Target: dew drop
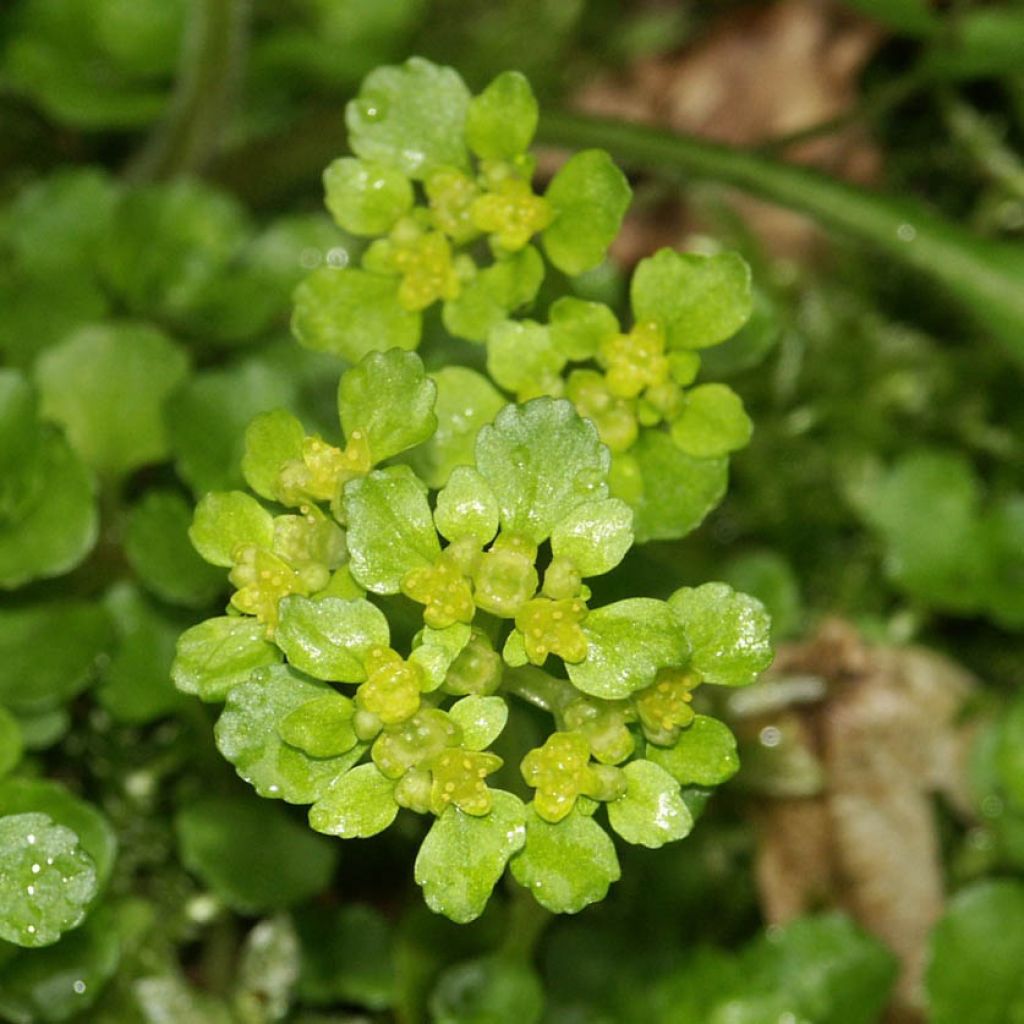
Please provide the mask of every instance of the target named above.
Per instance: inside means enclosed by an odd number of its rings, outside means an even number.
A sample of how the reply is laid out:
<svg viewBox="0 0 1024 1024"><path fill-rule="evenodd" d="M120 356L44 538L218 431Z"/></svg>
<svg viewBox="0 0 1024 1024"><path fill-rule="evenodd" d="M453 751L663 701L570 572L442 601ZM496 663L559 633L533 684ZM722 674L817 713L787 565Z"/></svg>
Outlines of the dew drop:
<svg viewBox="0 0 1024 1024"><path fill-rule="evenodd" d="M29 896L33 896L36 891L35 886L30 884L25 888Z"/></svg>
<svg viewBox="0 0 1024 1024"><path fill-rule="evenodd" d="M52 866L54 862L54 861L53 857L47 857L46 862L48 866Z"/></svg>
<svg viewBox="0 0 1024 1024"><path fill-rule="evenodd" d="M32 925L28 925L26 928L26 932L31 935L34 935L36 932L36 928Z"/></svg>
<svg viewBox="0 0 1024 1024"><path fill-rule="evenodd" d="M388 111L388 103L384 97L374 94L369 94L356 101L356 107L363 119L372 123L381 121L386 115Z"/></svg>
<svg viewBox="0 0 1024 1024"><path fill-rule="evenodd" d="M33 834L29 834L26 838L28 845L34 845L37 841L37 837Z"/></svg>
<svg viewBox="0 0 1024 1024"><path fill-rule="evenodd" d="M34 874L39 874L41 870L41 865L35 862L31 867L31 872Z"/></svg>

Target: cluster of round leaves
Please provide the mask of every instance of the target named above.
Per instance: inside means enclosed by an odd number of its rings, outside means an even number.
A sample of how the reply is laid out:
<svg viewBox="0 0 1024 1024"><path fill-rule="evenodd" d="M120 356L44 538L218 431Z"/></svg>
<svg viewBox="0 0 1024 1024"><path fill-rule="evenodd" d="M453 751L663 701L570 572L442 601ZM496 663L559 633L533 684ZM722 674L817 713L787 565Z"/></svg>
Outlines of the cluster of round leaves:
<svg viewBox="0 0 1024 1024"><path fill-rule="evenodd" d="M743 326L752 310L750 271L737 254L699 255L664 250L640 263L632 281L632 327L624 332L610 307L567 294L549 305L546 324L521 316L535 309L548 264L571 279L600 265L617 233L631 196L629 184L605 152L588 149L567 160L540 196L532 188L536 161L529 153L539 112L527 79L517 72L504 72L473 97L456 71L414 57L403 65L374 70L346 111L353 156L337 159L324 174L327 207L342 229L371 239L359 267L319 268L298 288L292 329L301 344L356 360L370 350L419 345L425 311L440 303L442 327L454 337L486 345L488 374L499 387L522 401L542 395L568 398L596 427L613 454L611 490L635 508L638 539L679 537L692 530L725 494L728 454L748 443L752 427L738 396L723 383L694 384L701 366L698 350L722 343ZM495 405L495 389L471 370L439 380L442 429L467 420L465 401L481 420ZM439 485L454 461L441 459Z"/></svg>
<svg viewBox="0 0 1024 1024"><path fill-rule="evenodd" d="M544 397L507 407L477 435L473 461L457 468L436 495L399 456L428 440L436 428L436 387L413 352L371 353L341 377L338 400L344 448L307 434L298 420L281 411L262 415L249 427L243 469L256 498L242 491L209 494L197 508L190 536L205 559L229 569L235 592L227 615L204 622L182 635L173 673L179 689L226 705L215 730L220 750L261 795L310 805L309 822L319 831L347 838L370 836L388 827L402 808L436 817L417 858L416 877L431 908L462 922L478 916L505 867L551 911L574 911L602 897L619 872L613 843L594 814L603 804L610 827L627 841L655 847L687 835L693 816L680 787L714 785L737 769L733 737L720 721L694 712L690 696L698 684L745 685L769 662L768 617L759 603L720 583L678 590L667 602L635 597L592 609L586 579L613 570L633 543L631 508L608 492L610 455L594 428L565 401ZM504 762L492 749L504 730L515 694L546 707L555 726L545 743L521 755L519 794L487 784ZM423 607L423 622L408 650L395 650L387 598L401 594Z"/></svg>

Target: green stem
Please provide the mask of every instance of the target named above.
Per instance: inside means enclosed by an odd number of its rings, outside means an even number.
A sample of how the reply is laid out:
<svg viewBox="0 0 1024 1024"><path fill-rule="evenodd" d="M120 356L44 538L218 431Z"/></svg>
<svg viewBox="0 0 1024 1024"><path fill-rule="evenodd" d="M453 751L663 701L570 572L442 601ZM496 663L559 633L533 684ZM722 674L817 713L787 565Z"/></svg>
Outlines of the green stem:
<svg viewBox="0 0 1024 1024"><path fill-rule="evenodd" d="M1024 365L1024 251L1021 247L982 239L910 199L890 197L845 184L808 168L786 164L735 148L641 126L564 113L543 115L539 135L550 144L608 149L621 163L678 178L685 175L735 186L760 197L811 215L825 226L871 246L881 255L924 274L957 300L995 335L1019 364Z"/></svg>
<svg viewBox="0 0 1024 1024"><path fill-rule="evenodd" d="M517 885L511 888L508 920L506 924L506 936L499 948L499 954L509 959L528 962L532 960L537 945L543 933L551 921L553 915L540 905L528 890Z"/></svg>
<svg viewBox="0 0 1024 1024"><path fill-rule="evenodd" d="M235 92L243 58L250 11L250 0L193 0L182 50L177 85L167 116L127 168L127 178L137 181L165 180L180 175L202 171L215 154L222 132L224 121Z"/></svg>
<svg viewBox="0 0 1024 1024"><path fill-rule="evenodd" d="M556 678L533 666L523 666L516 668L505 668L502 686L508 692L544 710L553 714L565 707L578 694L568 681Z"/></svg>

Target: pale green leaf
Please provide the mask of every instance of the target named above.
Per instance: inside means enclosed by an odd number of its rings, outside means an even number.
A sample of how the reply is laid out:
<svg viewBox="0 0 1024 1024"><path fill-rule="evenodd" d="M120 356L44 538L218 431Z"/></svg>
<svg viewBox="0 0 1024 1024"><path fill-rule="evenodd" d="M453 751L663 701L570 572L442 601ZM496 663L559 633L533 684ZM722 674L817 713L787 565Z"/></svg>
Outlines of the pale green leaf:
<svg viewBox="0 0 1024 1024"><path fill-rule="evenodd" d="M753 425L738 395L725 384L712 383L699 386L686 393L682 410L671 424L672 441L685 453L696 458L718 458L744 447L749 442L753 429Z"/></svg>
<svg viewBox="0 0 1024 1024"><path fill-rule="evenodd" d="M519 798L509 793L498 790L492 791L493 807L489 813L481 817L468 815L451 805L435 822L421 845L415 864L415 880L423 888L425 901L432 910L460 924L474 920L483 912L494 886L501 876L510 857L521 848L525 840L525 809Z"/></svg>
<svg viewBox="0 0 1024 1024"><path fill-rule="evenodd" d="M568 401L539 398L520 406L506 406L491 425L480 430L477 443L477 468L499 500L502 530L524 535L536 544L546 540L555 526L580 504L606 497L607 491L606 478L610 461L608 451L599 441L594 426L579 416Z"/></svg>
<svg viewBox="0 0 1024 1024"><path fill-rule="evenodd" d="M737 253L706 255L678 252L665 248L638 263L631 285L631 302L636 321L655 321L665 330L669 349L699 349L718 344L733 335L748 320L753 303L750 268Z"/></svg>
<svg viewBox="0 0 1024 1024"><path fill-rule="evenodd" d="M679 783L663 768L649 760L631 761L622 769L627 781L627 791L623 796L607 804L609 824L627 842L653 848L681 839L688 835L693 825L692 815L681 796Z"/></svg>
<svg viewBox="0 0 1024 1024"><path fill-rule="evenodd" d="M594 149L580 152L571 157L555 175L544 196L553 208L554 219L543 235L543 245L550 261L559 269L573 277L599 265L617 234L631 199L631 190L625 177L606 152Z"/></svg>
<svg viewBox="0 0 1024 1024"><path fill-rule="evenodd" d="M434 412L437 390L435 382L426 375L421 359L413 353L391 348L388 352L372 352L342 375L339 386L338 401L341 422L346 436L350 441L358 431L368 443L372 460L376 464L392 457L429 439L437 427L437 419Z"/></svg>
<svg viewBox="0 0 1024 1024"><path fill-rule="evenodd" d="M481 751L487 749L498 738L505 726L509 712L508 705L504 698L499 696L482 696L470 695L459 700L448 709L448 714L462 728L462 743L468 750Z"/></svg>
<svg viewBox="0 0 1024 1024"><path fill-rule="evenodd" d="M403 576L411 569L433 563L441 551L423 484L407 466L394 466L348 483L344 493L345 516L348 526L348 543L351 556L350 570L354 578L367 589L379 593L398 593Z"/></svg>
<svg viewBox="0 0 1024 1024"><path fill-rule="evenodd" d="M495 325L489 333L487 341L487 371L498 385L523 399L558 390L561 384L559 375L566 361L565 356L554 346L549 329L544 325L528 320L505 320Z"/></svg>
<svg viewBox="0 0 1024 1024"><path fill-rule="evenodd" d="M344 838L366 838L383 831L393 822L400 808L394 798L395 781L384 776L373 763L355 767L332 782L309 811L309 824L319 832Z"/></svg>
<svg viewBox="0 0 1024 1024"><path fill-rule="evenodd" d="M669 606L664 602L646 598L632 598L590 611L582 625L588 643L587 657L581 662L566 665L570 678L576 687L589 695L609 699L620 699L653 683L659 668L684 665L689 651L683 629Z"/></svg>
<svg viewBox="0 0 1024 1024"><path fill-rule="evenodd" d="M627 504L615 498L581 504L556 526L551 537L552 552L555 556L568 558L584 578L604 574L619 564L633 543L633 512Z"/></svg>
<svg viewBox="0 0 1024 1024"><path fill-rule="evenodd" d="M563 296L553 303L549 311L549 325L553 344L568 360L583 361L595 358L602 343L614 337L620 330L619 322L610 308L602 303L589 301L573 296Z"/></svg>
<svg viewBox="0 0 1024 1024"><path fill-rule="evenodd" d="M411 184L404 174L394 168L381 163L344 157L335 160L324 170L323 179L326 206L339 226L355 235L372 237L387 234L398 219L412 208L414 197Z"/></svg>
<svg viewBox="0 0 1024 1024"><path fill-rule="evenodd" d="M442 166L464 167L467 163L464 127L471 96L457 71L436 65L422 58L412 57L402 65L377 68L364 79L359 95L346 107L346 121L353 151L365 160L377 161L395 168L408 177L423 178L431 170Z"/></svg>
<svg viewBox="0 0 1024 1024"><path fill-rule="evenodd" d="M332 780L359 760L366 747L359 745L343 755L330 758L313 758L282 741L279 731L282 722L295 710L305 704L331 694L331 688L322 683L307 679L284 665L259 669L248 681L235 686L228 692L225 709L218 720L215 730L217 745L221 752L235 767L240 777L251 784L261 796L282 799L290 803L313 803Z"/></svg>
<svg viewBox="0 0 1024 1024"><path fill-rule="evenodd" d="M619 879L621 873L613 842L603 828L592 818L575 809L565 818L556 824L549 823L536 814L531 805L526 811L526 841L520 853L512 859L510 868L515 880L529 890L540 904L554 913L575 913L587 906L604 899L611 884Z"/></svg>
<svg viewBox="0 0 1024 1024"><path fill-rule="evenodd" d="M438 531L451 542L464 537L471 537L482 546L490 542L498 530L499 510L496 498L487 483L476 470L469 466L459 466L454 469L445 486L438 494L434 517Z"/></svg>
<svg viewBox="0 0 1024 1024"><path fill-rule="evenodd" d="M271 549L274 537L273 516L255 499L241 491L211 493L204 496L196 508L189 534L192 543L205 560L217 566L228 567L234 565L234 555L239 547L251 545L261 549Z"/></svg>
<svg viewBox="0 0 1024 1024"><path fill-rule="evenodd" d="M247 680L256 669L279 663L282 659L281 653L266 637L266 628L254 619L240 616L227 616L205 620L185 631L178 640L176 656L171 671L172 681L181 692L196 695L206 702L222 702L231 688Z"/></svg>
<svg viewBox="0 0 1024 1024"><path fill-rule="evenodd" d="M257 494L268 500L275 501L279 499L279 478L282 467L289 462L303 460L303 443L306 433L302 423L287 410L277 409L259 414L250 422L245 432L245 451L241 465L246 482Z"/></svg>
<svg viewBox="0 0 1024 1024"><path fill-rule="evenodd" d="M20 813L0 816L0 938L20 946L31 947L45 946L56 942L62 933L80 924L85 916L86 908L97 892L96 872L92 859L81 847L75 833L42 813Z"/></svg>
<svg viewBox="0 0 1024 1024"><path fill-rule="evenodd" d="M649 760L663 768L681 785L713 786L721 784L733 776L740 767L735 738L727 726L717 719L698 714L689 726L683 730L674 746L669 748L648 744L646 756Z"/></svg>
<svg viewBox="0 0 1024 1024"><path fill-rule="evenodd" d="M325 758L338 756L352 749L358 741L351 722L356 710L353 700L334 692L302 705L285 717L279 728L280 737L290 745L296 747L312 757Z"/></svg>
<svg viewBox="0 0 1024 1024"><path fill-rule="evenodd" d="M398 300L398 278L354 268L336 268L328 266L315 270L295 291L292 330L297 340L309 349L337 354L354 364L370 351L385 351L394 347L414 350L420 342L421 316L402 307Z"/></svg>
<svg viewBox="0 0 1024 1024"><path fill-rule="evenodd" d="M498 160L509 160L525 152L531 144L538 122L538 105L526 76L516 71L504 71L493 79L485 89L469 103L466 121L466 142L477 157Z"/></svg>
<svg viewBox="0 0 1024 1024"><path fill-rule="evenodd" d="M681 588L670 597L669 604L681 622L692 652L691 666L708 682L728 686L743 686L752 683L760 672L770 665L773 655L770 640L771 621L763 605L754 598L736 592L725 583L708 583L696 588Z"/></svg>

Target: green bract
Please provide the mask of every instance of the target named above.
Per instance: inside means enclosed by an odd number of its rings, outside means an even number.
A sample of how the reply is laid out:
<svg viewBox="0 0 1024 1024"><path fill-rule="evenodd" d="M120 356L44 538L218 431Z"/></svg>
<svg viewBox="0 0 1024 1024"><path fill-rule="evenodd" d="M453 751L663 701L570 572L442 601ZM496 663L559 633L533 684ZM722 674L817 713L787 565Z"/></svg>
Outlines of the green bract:
<svg viewBox="0 0 1024 1024"><path fill-rule="evenodd" d="M681 786L722 782L738 767L729 729L690 706L700 684L745 685L770 661L768 616L760 604L719 583L678 591L668 602L641 596L597 603L588 581L616 570L637 538L676 537L697 525L724 493L727 454L746 443L750 424L736 395L722 384L694 384L701 362L693 350L725 340L748 316L749 282L745 265L735 256L687 256L666 250L638 268L630 329L603 304L566 295L551 304L547 323L512 316L535 299L544 275L543 250L558 269L573 276L601 262L628 205L629 186L605 153L590 150L569 159L542 196L532 189L535 102L524 77L506 72L474 99L455 72L415 59L372 74L347 112L355 158L341 158L325 174L328 206L343 228L372 238L359 267L321 267L297 289L294 326L300 342L350 359L337 390L338 428L320 435L284 409L261 412L246 430L242 470L253 492L212 490L200 499L189 533L195 548L235 586L228 614L193 627L181 637L172 676L180 690L226 704L215 729L219 749L260 795L308 805L313 829L343 839L373 837L405 812L434 816L416 860L415 875L430 908L462 923L479 917L505 868L548 910L571 913L602 898L620 870L609 828L625 841L654 848L686 837L694 821ZM415 353L422 313L437 302L449 333L485 345L492 379L519 399L511 404L474 368L448 364L429 376ZM551 714L550 735L524 725L519 697Z"/></svg>

